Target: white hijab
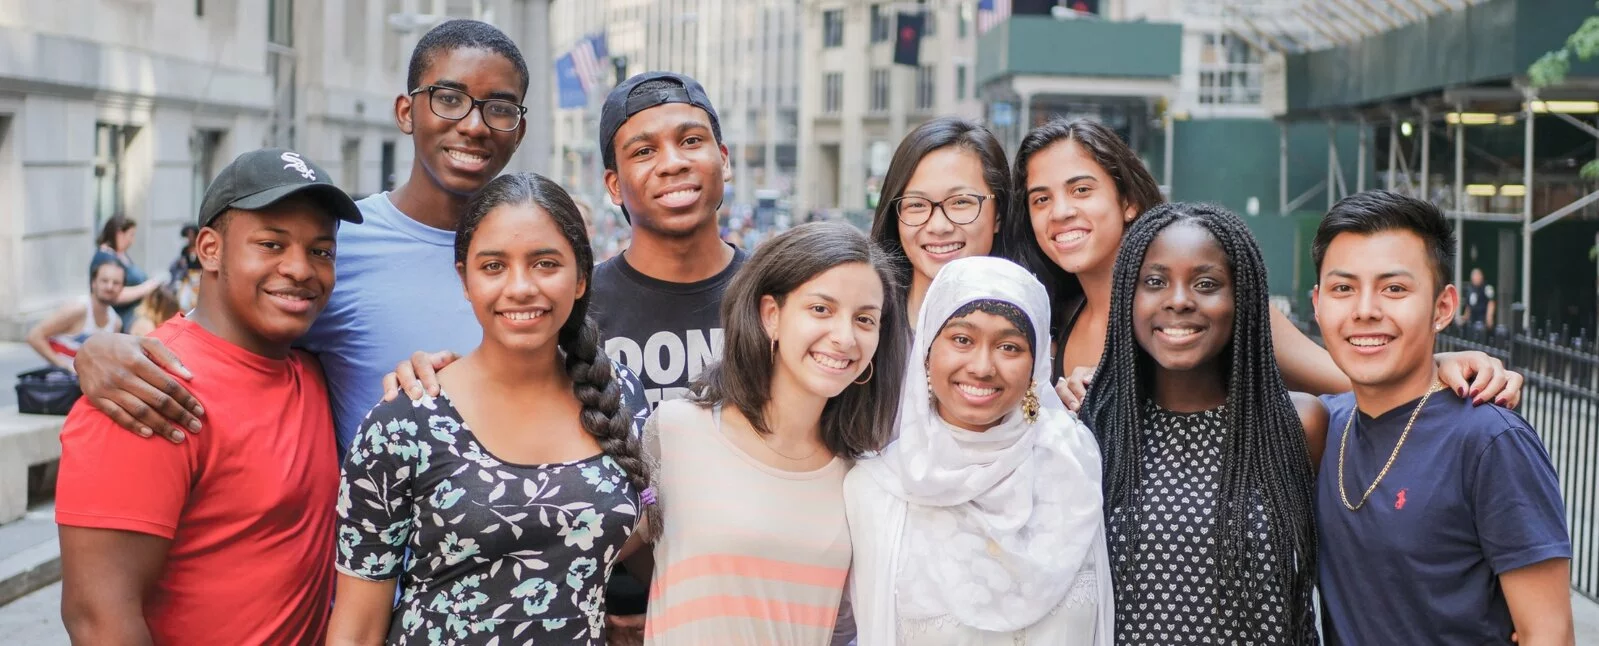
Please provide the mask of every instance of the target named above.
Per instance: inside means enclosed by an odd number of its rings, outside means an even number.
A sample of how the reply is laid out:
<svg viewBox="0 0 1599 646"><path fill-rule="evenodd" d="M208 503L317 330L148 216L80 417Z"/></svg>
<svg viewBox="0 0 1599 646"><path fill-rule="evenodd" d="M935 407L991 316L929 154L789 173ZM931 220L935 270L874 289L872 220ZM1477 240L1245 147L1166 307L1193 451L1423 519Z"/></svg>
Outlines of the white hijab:
<svg viewBox="0 0 1599 646"><path fill-rule="evenodd" d="M897 613L908 619L949 616L974 629L1003 632L1024 630L1061 606L1081 568L1096 566L1102 617L1110 615L1110 574L1104 562L1100 451L1089 430L1068 410L1050 385L1051 365L1048 294L1034 276L1016 264L998 258L975 257L956 260L942 268L928 290L918 321L898 416L896 440L877 457L857 464L890 495L907 502L903 533L907 558L898 565L911 571L886 573L895 588ZM953 313L978 300L996 300L1016 306L1026 314L1033 328L1033 390L1041 406L1036 421L1027 423L1019 407L986 432L969 432L945 423L934 408L925 365L931 344Z"/></svg>

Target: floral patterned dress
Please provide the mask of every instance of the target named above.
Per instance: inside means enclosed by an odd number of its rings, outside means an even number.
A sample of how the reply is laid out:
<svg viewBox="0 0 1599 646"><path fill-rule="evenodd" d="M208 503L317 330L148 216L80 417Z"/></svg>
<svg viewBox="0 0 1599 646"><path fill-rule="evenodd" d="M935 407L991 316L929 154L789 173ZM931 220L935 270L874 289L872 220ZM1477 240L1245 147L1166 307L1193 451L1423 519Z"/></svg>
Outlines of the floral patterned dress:
<svg viewBox="0 0 1599 646"><path fill-rule="evenodd" d="M370 580L387 580L398 576L404 560L401 597L386 640L392 644L604 644L604 588L619 551L638 521L638 498L621 467L606 454L561 464L521 465L499 460L481 446L445 393L414 402L402 398L376 406L365 419L345 461L337 509L339 520L336 566L344 574Z"/></svg>

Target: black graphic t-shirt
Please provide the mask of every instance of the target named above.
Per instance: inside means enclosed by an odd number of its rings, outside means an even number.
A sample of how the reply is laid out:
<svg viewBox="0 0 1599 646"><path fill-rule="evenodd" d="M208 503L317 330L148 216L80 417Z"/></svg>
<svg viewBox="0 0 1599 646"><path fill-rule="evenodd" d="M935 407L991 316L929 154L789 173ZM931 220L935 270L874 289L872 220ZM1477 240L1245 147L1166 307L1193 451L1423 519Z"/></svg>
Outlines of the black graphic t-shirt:
<svg viewBox="0 0 1599 646"><path fill-rule="evenodd" d="M735 247L733 259L725 269L708 279L692 283L671 283L646 276L627 263L624 255L617 255L596 267L593 280L594 297L590 308L604 340L605 350L612 360L629 368L643 383L648 401L652 409L662 401L684 397L689 385L702 373L706 366L720 357L723 341L723 331L720 326L720 310L722 295L735 272L747 260L747 254Z"/></svg>

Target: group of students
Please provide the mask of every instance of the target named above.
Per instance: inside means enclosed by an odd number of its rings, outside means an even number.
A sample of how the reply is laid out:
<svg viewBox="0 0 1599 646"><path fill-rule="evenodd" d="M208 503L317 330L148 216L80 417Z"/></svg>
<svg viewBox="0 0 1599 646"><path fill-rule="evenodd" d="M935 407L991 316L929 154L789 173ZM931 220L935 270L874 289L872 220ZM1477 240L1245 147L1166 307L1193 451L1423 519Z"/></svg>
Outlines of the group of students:
<svg viewBox="0 0 1599 646"><path fill-rule="evenodd" d="M608 193L634 229L628 249L597 267L579 208L559 185L532 174L499 175L520 141L528 70L513 42L483 22L447 21L420 39L394 113L418 151L408 183L354 204L311 162L288 150L255 151L238 158L207 190L195 248L202 274L197 307L143 339L113 334L90 337L75 360L86 397L67 420L57 498L67 630L82 643L581 644L1263 644L1570 643L1569 542L1555 473L1537 436L1514 412L1522 379L1482 353L1433 354L1433 341L1459 304L1446 278L1452 234L1434 206L1392 193L1364 192L1337 203L1316 233L1317 310L1325 351L1269 306L1262 255L1241 218L1215 206L1165 203L1148 170L1113 132L1091 121L1054 121L1027 134L1012 171L992 133L963 119L937 118L910 132L893 157L870 237L837 222L797 225L748 253L718 239L716 216L728 167L716 112L695 80L654 72L621 83L605 101L599 138Z"/></svg>

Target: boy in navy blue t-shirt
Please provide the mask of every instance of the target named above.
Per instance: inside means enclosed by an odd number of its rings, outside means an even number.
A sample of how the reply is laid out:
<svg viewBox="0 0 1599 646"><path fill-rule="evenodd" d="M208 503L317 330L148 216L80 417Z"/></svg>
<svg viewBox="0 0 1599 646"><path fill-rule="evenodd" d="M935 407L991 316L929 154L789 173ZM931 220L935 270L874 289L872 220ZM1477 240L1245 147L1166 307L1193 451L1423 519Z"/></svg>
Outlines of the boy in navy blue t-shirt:
<svg viewBox="0 0 1599 646"><path fill-rule="evenodd" d="M1473 406L1470 394L1442 390L1433 360L1435 336L1453 319L1459 296L1443 273L1452 265L1453 234L1442 214L1431 204L1384 190L1355 194L1337 203L1320 224L1312 249L1319 279L1314 296L1316 317L1329 353L1353 383L1354 393L1323 398L1331 413L1316 494L1325 636L1328 644L1508 644L1514 633L1521 645L1574 643L1569 587L1571 547L1557 478L1542 442L1522 417L1495 404Z"/></svg>

